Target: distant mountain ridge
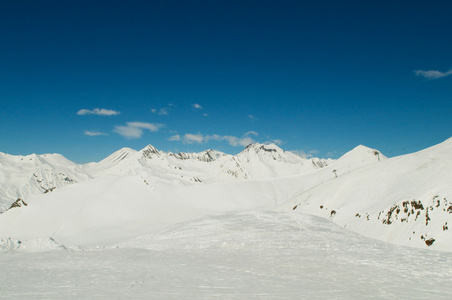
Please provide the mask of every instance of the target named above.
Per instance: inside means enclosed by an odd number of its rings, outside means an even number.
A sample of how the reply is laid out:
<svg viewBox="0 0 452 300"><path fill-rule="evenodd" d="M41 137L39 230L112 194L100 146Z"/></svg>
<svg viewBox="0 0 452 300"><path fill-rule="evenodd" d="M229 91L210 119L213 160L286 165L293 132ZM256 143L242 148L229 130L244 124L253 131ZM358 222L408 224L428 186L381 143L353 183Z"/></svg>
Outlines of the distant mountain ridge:
<svg viewBox="0 0 452 300"><path fill-rule="evenodd" d="M316 158L306 159L290 152L285 151L275 145L251 144L240 153L234 156L210 149L197 153L165 153L150 145L138 151L128 148L123 148L113 153L98 163L91 163L79 165L65 158L59 154L52 154L17 156L0 153L0 212L6 210L19 198L24 198L32 194L46 193L58 188L99 176L112 175L127 175L138 174L155 176L167 181L188 184L207 181L207 182L271 178L293 175L326 166L334 160ZM262 173L255 172L258 168Z"/></svg>

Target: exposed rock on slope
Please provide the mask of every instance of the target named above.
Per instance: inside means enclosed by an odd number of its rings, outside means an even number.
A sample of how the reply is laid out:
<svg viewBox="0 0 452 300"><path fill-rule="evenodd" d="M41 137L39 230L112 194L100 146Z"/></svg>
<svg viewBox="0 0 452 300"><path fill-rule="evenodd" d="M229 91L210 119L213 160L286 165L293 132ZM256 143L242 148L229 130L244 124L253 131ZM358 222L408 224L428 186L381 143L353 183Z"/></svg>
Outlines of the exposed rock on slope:
<svg viewBox="0 0 452 300"><path fill-rule="evenodd" d="M452 138L443 143L416 153L388 159L381 159L378 163L354 169L316 186L293 199L292 207L297 206L295 210L309 213L331 219L336 223L361 234L391 243L444 250L451 250L452 238L448 225L452 223L452 184ZM341 158L333 165L340 164Z"/></svg>

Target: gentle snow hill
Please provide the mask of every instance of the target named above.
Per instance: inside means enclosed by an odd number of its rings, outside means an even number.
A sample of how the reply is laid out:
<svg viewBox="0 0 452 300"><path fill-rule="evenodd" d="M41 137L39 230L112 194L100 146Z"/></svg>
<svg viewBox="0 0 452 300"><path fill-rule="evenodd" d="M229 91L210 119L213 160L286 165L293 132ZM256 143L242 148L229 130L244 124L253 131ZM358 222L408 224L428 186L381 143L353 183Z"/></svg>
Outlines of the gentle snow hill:
<svg viewBox="0 0 452 300"><path fill-rule="evenodd" d="M272 181L256 181L222 182L210 184L188 185L189 186L169 184L154 178L146 178L136 175L129 176L105 176L81 182L45 195L33 195L28 198L28 206L11 209L0 215L0 237L9 237L21 240L30 240L40 237L50 237L66 246L77 245L85 246L102 245L110 245L160 229L166 226L208 215L232 211L269 210L287 200L287 184L279 185Z"/></svg>
<svg viewBox="0 0 452 300"><path fill-rule="evenodd" d="M59 154L49 154L39 155L33 154L25 156L18 156L6 154L0 152L0 213L10 207L13 202L20 198L25 198L29 195L39 193L46 193L58 188L91 178L91 176L87 173L78 165L65 158Z"/></svg>
<svg viewBox="0 0 452 300"><path fill-rule="evenodd" d="M452 138L442 143L419 152L398 157L382 160L377 163L352 170L346 173L337 172L338 177L327 181L295 197L286 204L286 210L296 206L296 211L304 212L327 218L340 225L364 235L390 243L435 249L447 251L452 251L452 233L449 229L452 219ZM341 158L331 168L340 164Z"/></svg>

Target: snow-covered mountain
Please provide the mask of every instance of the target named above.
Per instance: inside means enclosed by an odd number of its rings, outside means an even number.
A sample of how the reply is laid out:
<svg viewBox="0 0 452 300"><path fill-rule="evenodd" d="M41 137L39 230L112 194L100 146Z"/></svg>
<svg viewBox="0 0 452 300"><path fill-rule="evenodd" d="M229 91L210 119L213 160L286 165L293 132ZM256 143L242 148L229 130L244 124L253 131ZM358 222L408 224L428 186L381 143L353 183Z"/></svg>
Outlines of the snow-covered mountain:
<svg viewBox="0 0 452 300"><path fill-rule="evenodd" d="M452 251L452 234L449 228L452 222L452 138L440 144L419 152L389 159L382 160L377 164L366 165L343 174L341 170L348 170L339 166L342 160L349 157L357 158L356 151L364 152L361 148L357 148L345 155L332 166L338 169L338 177L315 186L299 195L287 203L287 208L294 206L295 210L327 218L340 225L367 236L395 244L438 249Z"/></svg>
<svg viewBox="0 0 452 300"><path fill-rule="evenodd" d="M117 175L134 174L149 175L173 182L178 181L182 183L199 182L211 182L252 179L268 179L304 173L324 167L335 160L314 158L308 159L286 151L273 144L266 145L262 144L250 144L241 152L234 156L213 150L207 150L200 153L165 153L150 145L139 151L126 148L119 150L100 162L86 165L85 170L94 176L112 174Z"/></svg>
<svg viewBox="0 0 452 300"><path fill-rule="evenodd" d="M84 171L82 167L72 162L58 154L49 154L39 155L33 154L25 156L18 156L6 154L0 152L0 213L10 206L20 198L23 199L32 194L48 193L57 188L62 187L91 178L89 174ZM18 203L23 203L19 200Z"/></svg>
<svg viewBox="0 0 452 300"><path fill-rule="evenodd" d="M305 159L297 155L284 151L275 145L254 144L249 146L242 152L235 156L230 155L214 150L207 150L200 153L165 153L150 145L139 151L128 148L122 148L98 163L90 163L83 165L78 165L57 154L16 156L0 153L0 213L6 210L14 203L23 205L24 198L32 194L46 193L63 186L96 177L111 175L123 176L128 175L141 175L145 177L157 178L168 183L179 184L190 184L202 182L210 182L253 179L273 178L297 174L323 167L333 161L321 159Z"/></svg>
<svg viewBox="0 0 452 300"><path fill-rule="evenodd" d="M332 160L306 159L281 149L275 145L253 144L237 155L233 156L209 150L198 154L172 153L163 153L150 145L139 151L124 148L98 163L93 163L79 167L94 177L63 189L58 189L46 195L29 195L25 200L28 206L9 210L0 216L0 236L9 236L19 238L28 238L49 236L65 244L90 245L97 244L107 245L179 222L226 211L269 210L280 205L301 192L333 177L328 164L335 164ZM345 168L357 167L352 160L357 158L353 156L337 163ZM364 164L367 161L379 162L371 152L368 160L360 158Z"/></svg>
<svg viewBox="0 0 452 300"><path fill-rule="evenodd" d="M160 230L181 222L228 212L263 211L277 211L317 215L341 226L369 237L392 243L448 251L452 251L452 238L449 229L452 219L452 188L450 184L452 177L452 138L440 144L416 153L388 159L377 150L360 145L337 160L307 159L285 151L274 145L253 144L234 156L211 150L198 153L166 153L158 150L150 145L139 151L126 148L119 150L100 162L80 166L70 165L84 174L86 179L67 187L57 189L51 193L30 195L24 199L28 206L11 209L0 215L0 238L32 239L38 237L49 237L65 245L112 245Z"/></svg>

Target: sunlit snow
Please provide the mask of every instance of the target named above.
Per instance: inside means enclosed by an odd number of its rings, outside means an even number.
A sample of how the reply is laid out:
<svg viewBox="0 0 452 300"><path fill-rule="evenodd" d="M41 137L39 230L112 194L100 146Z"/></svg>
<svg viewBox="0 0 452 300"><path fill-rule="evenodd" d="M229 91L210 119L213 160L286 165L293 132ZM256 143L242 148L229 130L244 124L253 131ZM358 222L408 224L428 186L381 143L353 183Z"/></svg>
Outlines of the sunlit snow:
<svg viewBox="0 0 452 300"><path fill-rule="evenodd" d="M0 294L2 298L139 298L238 299L261 298L325 299L400 298L405 299L452 298L452 288L449 283L452 273L451 265L452 238L448 226L452 218L452 139L417 153L389 159L375 149L359 146L337 160L306 159L284 151L275 145L251 145L238 155L233 156L211 150L200 153L165 153L149 146L140 151L124 148L98 163L77 165L57 155L23 156L0 155L1 177L3 211L0 215Z"/></svg>

